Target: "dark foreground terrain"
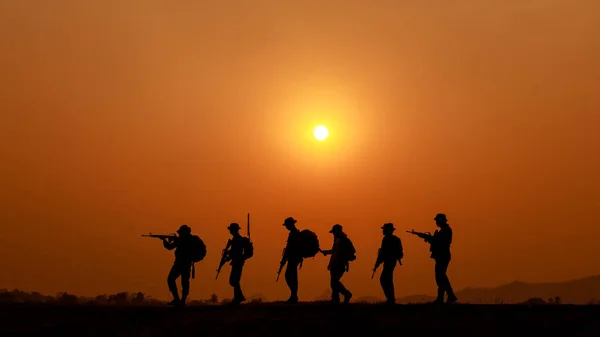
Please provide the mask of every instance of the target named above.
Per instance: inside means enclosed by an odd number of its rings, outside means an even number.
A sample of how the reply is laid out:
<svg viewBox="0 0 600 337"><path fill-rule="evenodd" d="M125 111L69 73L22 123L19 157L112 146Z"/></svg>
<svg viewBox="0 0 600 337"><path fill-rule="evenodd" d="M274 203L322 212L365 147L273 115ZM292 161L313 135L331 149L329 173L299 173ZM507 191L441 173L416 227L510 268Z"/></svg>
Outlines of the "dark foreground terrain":
<svg viewBox="0 0 600 337"><path fill-rule="evenodd" d="M362 336L526 336L531 337L554 336L600 336L600 306L541 305L531 307L524 305L455 305L444 307L436 307L428 305L399 305L391 308L378 305L354 304L331 307L326 304L301 304L294 306L274 303L270 304L244 305L234 308L223 306L202 306L179 309L163 307L112 307L7 305L0 307L0 336L211 336Z"/></svg>

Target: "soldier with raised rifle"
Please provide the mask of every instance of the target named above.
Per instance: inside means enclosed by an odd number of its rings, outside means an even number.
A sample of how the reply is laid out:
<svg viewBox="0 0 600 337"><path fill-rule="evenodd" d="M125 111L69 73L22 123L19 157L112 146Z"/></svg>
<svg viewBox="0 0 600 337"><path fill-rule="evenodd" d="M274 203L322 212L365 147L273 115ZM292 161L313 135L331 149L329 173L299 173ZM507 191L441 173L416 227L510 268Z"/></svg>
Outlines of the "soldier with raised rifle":
<svg viewBox="0 0 600 337"><path fill-rule="evenodd" d="M372 277L372 279L378 267L383 263L383 269L380 276L380 283L386 299L386 304L394 304L396 300L393 277L394 270L397 262L402 265L401 259L403 258L403 248L400 238L393 234L395 230L393 223L386 223L381 227L384 235L374 268Z"/></svg>
<svg viewBox="0 0 600 337"><path fill-rule="evenodd" d="M194 262L198 259L194 256L196 255L197 237L192 235L190 226L183 225L176 231L180 236L172 235L158 235L150 234L145 236L162 239L164 248L171 250L175 249L175 260L167 278L167 283L170 291L174 299L167 305L172 305L181 306L185 305L186 299L188 296L190 288L190 277ZM182 289L180 298L175 280L181 276L181 283Z"/></svg>
<svg viewBox="0 0 600 337"><path fill-rule="evenodd" d="M447 271L451 258L450 248L452 241L452 230L447 222L447 218L445 214L439 213L434 219L440 230L436 230L432 236L430 233L424 233L412 231L406 231L409 233L416 235L421 238L430 245L431 258L435 260L435 273L436 283L438 287L437 296L436 300L432 303L439 304L444 303L445 294L448 294L446 303L450 304L458 300L454 293L447 275Z"/></svg>

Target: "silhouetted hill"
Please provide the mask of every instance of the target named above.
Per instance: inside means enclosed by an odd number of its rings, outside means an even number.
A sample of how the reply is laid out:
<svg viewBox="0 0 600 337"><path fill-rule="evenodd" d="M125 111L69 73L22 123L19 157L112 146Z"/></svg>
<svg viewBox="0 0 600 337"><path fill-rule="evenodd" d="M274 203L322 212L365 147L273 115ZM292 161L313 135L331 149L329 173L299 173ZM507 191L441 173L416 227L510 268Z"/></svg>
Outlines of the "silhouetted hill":
<svg viewBox="0 0 600 337"><path fill-rule="evenodd" d="M465 303L497 304L504 303L508 304L521 303L533 298L542 299L546 301L550 298L559 297L562 303L571 304L585 304L600 301L600 275L596 275L565 282L547 283L528 283L517 281L494 288L466 288L456 292L460 302ZM419 303L431 301L435 297L424 295L413 295L406 297L400 298L398 303Z"/></svg>
<svg viewBox="0 0 600 337"><path fill-rule="evenodd" d="M600 304L600 274L566 282L546 283L527 283L517 281L494 288L466 288L456 292L460 303L483 304L510 304L530 302L531 303L540 303L559 297L561 302L567 304ZM102 294L92 298L88 297L82 297L67 293L60 293L55 296L44 295L37 292L29 293L17 289L10 291L0 288L0 303L41 303L71 305L75 304L96 305L164 305L165 301L152 298L141 293L133 293L123 292L111 295ZM418 294L397 299L397 303L407 304L412 303L424 303L434 300L433 296ZM229 299L218 299L215 294L215 299L196 300L189 302L192 305L223 304L229 302ZM374 296L354 297L352 301L358 303L381 303L384 299ZM248 298L248 303L265 303L269 301L261 294L255 294ZM331 290L327 288L315 301L328 301L331 297Z"/></svg>

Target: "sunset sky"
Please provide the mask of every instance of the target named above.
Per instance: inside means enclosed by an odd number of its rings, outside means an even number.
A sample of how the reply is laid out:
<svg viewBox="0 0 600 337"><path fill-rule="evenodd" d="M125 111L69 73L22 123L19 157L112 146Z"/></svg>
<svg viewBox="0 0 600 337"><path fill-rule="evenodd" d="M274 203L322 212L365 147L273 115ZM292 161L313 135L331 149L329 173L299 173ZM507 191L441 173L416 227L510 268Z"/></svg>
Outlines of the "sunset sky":
<svg viewBox="0 0 600 337"><path fill-rule="evenodd" d="M389 0L264 0L208 1L108 0L0 1L0 287L53 294L62 290L86 296L136 290L169 300L166 278L174 257L158 240L140 237L145 233L172 233L184 222L208 244L208 256L197 267L190 298L206 298L214 291L222 297L232 297L228 265L215 282L220 253L229 236L226 226L237 221L245 228L246 213L250 212L255 255L244 268L242 286L246 297L262 294L269 300L286 299L289 294L283 277L275 284L277 268L288 232L280 224L292 215L301 229L308 228L318 233L323 249L332 246L331 225L341 223L356 247L358 257L342 280L357 297L371 295L384 297L377 279L370 279L384 222L394 222L405 247L405 258L395 274L396 295L435 294L436 286L427 244L405 230L433 231L435 213L446 213L454 232L453 257L448 273L455 289L494 286L515 280L532 282L559 281L600 273L600 38L599 0L459 0L455 1ZM329 289L328 259L320 255L306 262L300 273L300 300L312 300ZM329 127L329 139L316 142L311 130L320 123Z"/></svg>

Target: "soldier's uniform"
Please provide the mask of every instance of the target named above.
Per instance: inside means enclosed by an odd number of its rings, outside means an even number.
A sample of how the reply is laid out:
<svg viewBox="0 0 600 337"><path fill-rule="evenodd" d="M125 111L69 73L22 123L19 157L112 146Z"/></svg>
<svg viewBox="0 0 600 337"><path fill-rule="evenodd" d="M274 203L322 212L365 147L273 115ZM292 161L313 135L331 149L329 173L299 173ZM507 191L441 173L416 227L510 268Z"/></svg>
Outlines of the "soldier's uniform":
<svg viewBox="0 0 600 337"><path fill-rule="evenodd" d="M400 262L403 257L403 249L401 241L396 235L393 235L394 228L392 223L387 223L382 227L384 235L376 263L376 267L383 263L383 269L380 276L380 283L387 301L386 302L390 304L395 303L395 293L393 277L394 270L397 262Z"/></svg>
<svg viewBox="0 0 600 337"><path fill-rule="evenodd" d="M436 283L438 287L438 292L436 302L440 303L443 302L445 293L448 293L448 303L451 303L457 300L452 288L448 277L446 273L451 259L450 247L452 242L452 230L447 223L447 217L443 214L438 214L434 219L440 228L441 229L435 231L430 242L431 258L435 259L435 273Z"/></svg>
<svg viewBox="0 0 600 337"><path fill-rule="evenodd" d="M247 257L247 251L250 243L248 238L244 237L239 234L240 226L236 223L232 223L228 228L232 234L231 245L228 253L230 261L231 269L229 283L234 289L234 296L232 300L233 303L240 303L246 300L242 292L240 283L244 264Z"/></svg>
<svg viewBox="0 0 600 337"><path fill-rule="evenodd" d="M281 263L287 263L285 274L285 279L291 293L290 298L286 301L289 303L298 303L298 268L303 259L301 256L301 250L299 238L300 231L295 226L296 220L291 217L285 219L283 224L290 232L287 241L284 253L282 257Z"/></svg>
<svg viewBox="0 0 600 337"><path fill-rule="evenodd" d="M175 249L175 260L167 279L168 286L173 296L174 300L168 303L171 305L184 304L189 293L191 270L193 262L192 257L193 238L191 234L191 228L186 225L182 225L177 232L179 236L170 242L163 240L163 244L166 249L171 250ZM182 288L181 299L180 299L176 283L177 277L181 277L181 284Z"/></svg>
<svg viewBox="0 0 600 337"><path fill-rule="evenodd" d="M354 255L354 248L344 232L343 234L342 225L335 224L330 232L330 233L334 234L334 242L331 250L324 250L321 252L325 255L331 255L331 257L328 265L328 269L330 272L330 284L332 292L332 298L331 302L335 303L339 303L340 299L339 297L340 293L344 296L344 302L348 303L353 295L341 282L342 275L349 269L349 257Z"/></svg>

